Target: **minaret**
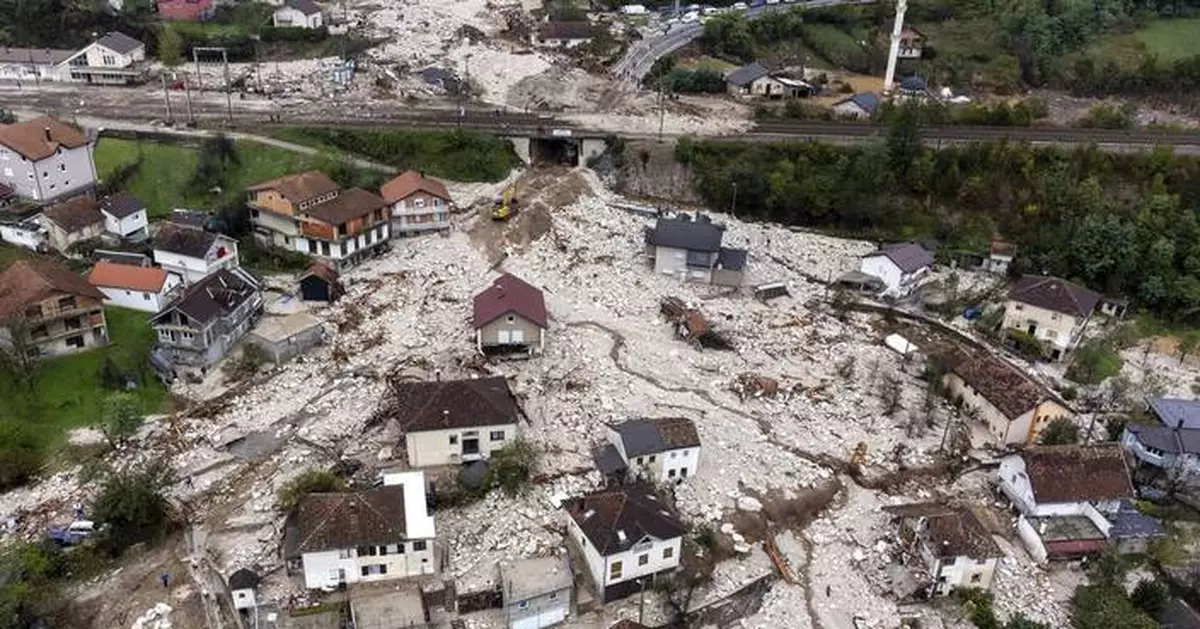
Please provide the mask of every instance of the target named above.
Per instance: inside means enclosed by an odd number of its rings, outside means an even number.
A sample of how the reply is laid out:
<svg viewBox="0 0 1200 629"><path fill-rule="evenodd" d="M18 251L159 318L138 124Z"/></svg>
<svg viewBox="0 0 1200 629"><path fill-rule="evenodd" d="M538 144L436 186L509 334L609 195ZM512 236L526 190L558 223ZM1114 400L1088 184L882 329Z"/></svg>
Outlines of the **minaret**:
<svg viewBox="0 0 1200 629"><path fill-rule="evenodd" d="M890 93L894 85L895 72L903 28L904 21L904 17L907 7L907 0L897 0L896 13L890 43L889 54L883 89L884 93Z"/></svg>

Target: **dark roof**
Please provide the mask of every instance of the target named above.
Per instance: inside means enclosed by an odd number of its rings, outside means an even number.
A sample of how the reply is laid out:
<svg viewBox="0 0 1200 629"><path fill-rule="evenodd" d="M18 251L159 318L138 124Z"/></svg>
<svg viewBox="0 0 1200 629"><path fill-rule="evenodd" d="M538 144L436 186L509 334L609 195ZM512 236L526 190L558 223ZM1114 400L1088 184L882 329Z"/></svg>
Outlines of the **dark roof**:
<svg viewBox="0 0 1200 629"><path fill-rule="evenodd" d="M854 95L837 102L834 106L840 105L849 102L853 103L868 113L873 113L878 107L880 103L879 96L871 91Z"/></svg>
<svg viewBox="0 0 1200 629"><path fill-rule="evenodd" d="M560 39L590 39L593 35L595 30L589 22L583 21L558 22L554 21L542 23L538 30L540 40Z"/></svg>
<svg viewBox="0 0 1200 629"><path fill-rule="evenodd" d="M41 160L53 155L60 146L70 149L87 145L87 140L81 132L71 126L47 116L32 119L8 125L0 125L0 145L6 146L33 161Z"/></svg>
<svg viewBox="0 0 1200 629"><path fill-rule="evenodd" d="M305 214L331 225L340 225L350 220L368 215L386 205L383 199L377 195L360 188L352 188L343 191L332 199L312 206L301 211Z"/></svg>
<svg viewBox="0 0 1200 629"><path fill-rule="evenodd" d="M167 219L171 223L182 226L204 229L213 217L204 212L182 209L175 209Z"/></svg>
<svg viewBox="0 0 1200 629"><path fill-rule="evenodd" d="M0 47L0 63L46 65L56 65L77 54L78 50L54 49L38 48L34 49L26 48L20 48Z"/></svg>
<svg viewBox="0 0 1200 629"><path fill-rule="evenodd" d="M966 357L953 365L950 372L956 375L993 405L1008 419L1014 420L1032 409L1049 396L1047 392L1005 360L985 351L980 351L974 355Z"/></svg>
<svg viewBox="0 0 1200 629"><path fill-rule="evenodd" d="M456 89L461 83L460 79L453 73L447 70L436 67L429 67L421 70L417 73L427 84L439 86L448 90Z"/></svg>
<svg viewBox="0 0 1200 629"><path fill-rule="evenodd" d="M473 305L473 327L478 329L508 313L514 313L544 328L548 328L548 316L542 292L536 288L513 275L507 273L494 280L491 286L474 296Z"/></svg>
<svg viewBox="0 0 1200 629"><path fill-rule="evenodd" d="M132 215L138 212L146 210L146 206L141 202L127 193L123 192L119 192L101 199L98 205L100 210L109 214L118 219L122 219Z"/></svg>
<svg viewBox="0 0 1200 629"><path fill-rule="evenodd" d="M1146 424L1131 423L1126 426L1126 430L1144 445L1168 453L1200 454L1200 429L1190 428L1177 428L1169 426Z"/></svg>
<svg viewBox="0 0 1200 629"><path fill-rule="evenodd" d="M1046 309L1071 315L1085 317L1089 316L1101 298L1099 294L1077 284L1056 277L1025 275L1011 288L1008 295L1009 299Z"/></svg>
<svg viewBox="0 0 1200 629"><path fill-rule="evenodd" d="M490 377L474 379L427 382L402 382L393 387L397 398L397 421L406 432L416 432L454 428L467 428L518 423L519 409L504 377Z"/></svg>
<svg viewBox="0 0 1200 629"><path fill-rule="evenodd" d="M103 222L104 218L98 209L94 201L86 197L78 197L67 201L56 204L42 211L45 217L67 232L72 233Z"/></svg>
<svg viewBox="0 0 1200 629"><path fill-rule="evenodd" d="M15 196L16 193L11 188L7 186L0 182L0 200L6 199Z"/></svg>
<svg viewBox="0 0 1200 629"><path fill-rule="evenodd" d="M658 500L647 486L633 485L617 489L601 491L567 501L566 510L601 556L608 556L627 550L648 536L661 540L671 539L682 536L686 530L666 504Z"/></svg>
<svg viewBox="0 0 1200 629"><path fill-rule="evenodd" d="M651 629L650 627L635 621L627 619L622 619L609 626L608 629Z"/></svg>
<svg viewBox="0 0 1200 629"><path fill-rule="evenodd" d="M1163 536L1165 532L1159 520L1142 513L1128 500L1121 500L1116 514L1110 518L1112 525L1109 535L1114 539Z"/></svg>
<svg viewBox="0 0 1200 629"><path fill-rule="evenodd" d="M717 263L718 268L734 271L739 271L744 269L747 258L747 251L743 249L728 248L722 247L719 251Z"/></svg>
<svg viewBox="0 0 1200 629"><path fill-rule="evenodd" d="M996 240L991 242L989 249L989 255L996 255L1007 256L1011 257L1014 256L1017 248L1015 244L1009 243L1004 241Z"/></svg>
<svg viewBox="0 0 1200 629"><path fill-rule="evenodd" d="M136 39L120 32L112 31L106 34L95 42L101 45L120 54L127 54L145 45Z"/></svg>
<svg viewBox="0 0 1200 629"><path fill-rule="evenodd" d="M160 228L153 240L153 249L160 250L196 258L204 258L212 245L217 239L217 234L188 226L179 226L168 223Z"/></svg>
<svg viewBox="0 0 1200 629"><path fill-rule="evenodd" d="M318 14L322 11L317 3L312 0L288 0L286 4L288 7L299 11L307 16Z"/></svg>
<svg viewBox="0 0 1200 629"><path fill-rule="evenodd" d="M931 550L938 558L948 558L966 556L978 560L1003 556L1000 549L973 511L966 507L946 505L935 503L911 503L901 505L887 506L883 509L897 517L906 518L925 518Z"/></svg>
<svg viewBox="0 0 1200 629"><path fill-rule="evenodd" d="M297 512L297 522L299 529L298 553L319 552L360 546L393 544L404 540L406 535L404 485L386 485L359 492L309 494L301 498Z"/></svg>
<svg viewBox="0 0 1200 629"><path fill-rule="evenodd" d="M68 294L103 299L104 295L89 283L85 277L53 264L36 260L17 260L0 274L0 317L22 312L28 306L58 294Z"/></svg>
<svg viewBox="0 0 1200 629"><path fill-rule="evenodd" d="M1172 598L1157 617L1161 629L1200 629L1200 614L1190 607L1182 598Z"/></svg>
<svg viewBox="0 0 1200 629"><path fill-rule="evenodd" d="M232 269L222 268L186 289L183 295L151 320L153 324L173 310L177 310L203 325L221 316L227 316L258 293L258 285L247 273L239 268Z"/></svg>
<svg viewBox="0 0 1200 629"><path fill-rule="evenodd" d="M1132 497L1134 493L1122 449L1114 443L1088 446L1069 445L1061 446L1042 446L1030 448L1022 454L1036 501L1040 503L1105 501Z"/></svg>
<svg viewBox="0 0 1200 629"><path fill-rule="evenodd" d="M250 589L256 588L261 579L257 574L250 570L243 568L233 573L228 580L229 590Z"/></svg>
<svg viewBox="0 0 1200 629"><path fill-rule="evenodd" d="M605 444L604 446L593 451L593 460L597 470L604 475L609 475L625 471L627 469L627 465L614 445L610 444Z"/></svg>
<svg viewBox="0 0 1200 629"><path fill-rule="evenodd" d="M922 77L914 75L903 78L899 85L899 89L905 91L915 91L922 92L928 90L928 85L926 80Z"/></svg>
<svg viewBox="0 0 1200 629"><path fill-rule="evenodd" d="M689 214L682 214L674 218L659 218L654 228L647 233L647 241L650 245L706 252L719 252L721 248L721 241L725 229L723 225L714 224L708 216L699 214L694 221Z"/></svg>
<svg viewBox="0 0 1200 629"><path fill-rule="evenodd" d="M267 181L247 187L246 191L256 191L274 189L291 203L298 204L339 190L339 186L322 172L313 170L293 175L290 175Z"/></svg>
<svg viewBox="0 0 1200 629"><path fill-rule="evenodd" d="M912 273L922 268L932 265L934 259L932 253L919 244L910 242L906 243L892 243L883 245L880 249L864 255L863 258L881 255L885 256L890 260L904 273Z"/></svg>
<svg viewBox="0 0 1200 629"><path fill-rule="evenodd" d="M756 61L749 64L733 70L726 75L726 81L731 84L739 86L749 85L754 81L768 75L770 71L757 61Z"/></svg>
<svg viewBox="0 0 1200 629"><path fill-rule="evenodd" d="M630 420L611 426L620 436L627 457L635 457L677 449L700 446L700 440L693 422L685 418L646 418Z"/></svg>
<svg viewBox="0 0 1200 629"><path fill-rule="evenodd" d="M1192 399L1155 397L1146 399L1149 409L1165 426L1174 427L1193 428L1200 429L1200 400Z"/></svg>

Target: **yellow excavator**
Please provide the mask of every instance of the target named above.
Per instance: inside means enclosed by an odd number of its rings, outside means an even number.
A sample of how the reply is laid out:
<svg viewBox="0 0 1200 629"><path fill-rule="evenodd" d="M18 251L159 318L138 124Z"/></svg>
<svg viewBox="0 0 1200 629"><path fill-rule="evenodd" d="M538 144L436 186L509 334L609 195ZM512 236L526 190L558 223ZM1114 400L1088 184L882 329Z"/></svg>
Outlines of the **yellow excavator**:
<svg viewBox="0 0 1200 629"><path fill-rule="evenodd" d="M502 197L496 200L493 210L492 215L493 220L500 221L507 221L518 212L519 202L515 196L516 184L514 183L504 191Z"/></svg>

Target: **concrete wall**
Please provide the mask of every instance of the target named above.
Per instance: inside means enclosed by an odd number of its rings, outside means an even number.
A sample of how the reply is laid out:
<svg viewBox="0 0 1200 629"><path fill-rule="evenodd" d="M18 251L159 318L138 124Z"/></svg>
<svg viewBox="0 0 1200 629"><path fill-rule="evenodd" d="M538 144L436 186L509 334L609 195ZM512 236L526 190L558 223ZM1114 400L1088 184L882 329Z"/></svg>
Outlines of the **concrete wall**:
<svg viewBox="0 0 1200 629"><path fill-rule="evenodd" d="M181 279L176 275L169 273L160 292L146 292L121 288L97 286L98 290L106 295L105 304L123 307L146 312L157 313L169 303L168 294L182 284Z"/></svg>
<svg viewBox="0 0 1200 629"><path fill-rule="evenodd" d="M0 225L0 238L5 242L33 250L37 250L47 242L46 233L40 229L30 229L16 225Z"/></svg>
<svg viewBox="0 0 1200 629"><path fill-rule="evenodd" d="M679 564L682 537L668 540L652 540L643 547L634 547L627 551L611 555L605 558L604 580L603 584L607 586L628 581L653 574L657 572L676 568ZM613 572L617 563L620 563L620 574L614 577ZM639 560L644 557L647 562L643 565L639 564ZM669 554L669 557L664 557L664 553ZM626 531L632 535L634 531Z"/></svg>
<svg viewBox="0 0 1200 629"><path fill-rule="evenodd" d="M580 138L579 158L582 164L586 165L589 160L598 157L604 153L607 148L605 140L601 138Z"/></svg>
<svg viewBox="0 0 1200 629"><path fill-rule="evenodd" d="M6 147L0 146L0 181L14 190L19 196L39 201L49 201L70 196L94 188L96 178L92 156L93 144L89 143L74 149L61 149L55 154L36 162L32 162Z"/></svg>
<svg viewBox="0 0 1200 629"><path fill-rule="evenodd" d="M321 14L306 15L301 11L285 6L276 10L273 15L273 25L276 27L286 27L316 29L321 27L324 22Z"/></svg>
<svg viewBox="0 0 1200 629"><path fill-rule="evenodd" d="M480 328L477 332L477 342L479 348L492 347L507 345L523 344L541 350L543 339L543 329L538 325L514 313L509 313ZM518 335L522 338L518 341L514 338Z"/></svg>
<svg viewBox="0 0 1200 629"><path fill-rule="evenodd" d="M503 425L485 426L466 429L458 428L432 431L408 432L405 437L408 462L411 467L424 467L442 465L459 464L465 461L489 458L492 453L518 437L517 423ZM478 438L479 446L479 456L463 455L462 450L463 440L472 437ZM503 432L503 439L492 440L492 432Z"/></svg>
<svg viewBox="0 0 1200 629"><path fill-rule="evenodd" d="M887 294L899 296L905 294L901 289L903 274L897 265L883 254L866 256L860 260L860 271L867 274L880 278L886 286L885 290Z"/></svg>
<svg viewBox="0 0 1200 629"><path fill-rule="evenodd" d="M445 200L422 191L418 191L393 203L390 209L392 232L394 236L410 233L434 230L448 229L450 225L449 215L453 208L452 204Z"/></svg>
<svg viewBox="0 0 1200 629"><path fill-rule="evenodd" d="M323 333L321 325L315 325L307 329L300 331L286 339L279 341L273 341L258 335L253 331L247 336L247 340L262 349L268 359L278 364L286 362L320 344L323 338Z"/></svg>
<svg viewBox="0 0 1200 629"><path fill-rule="evenodd" d="M65 293L55 295L39 303L42 315L38 317L30 317L26 323L26 333L30 338L30 342L46 355L55 356L71 354L95 347L106 345L108 341L106 318L102 309L100 300L89 297L75 296L75 306L60 308L60 298L69 297ZM71 328L66 325L69 320L77 323L77 327ZM68 343L69 338L76 340L74 344Z"/></svg>
<svg viewBox="0 0 1200 629"><path fill-rule="evenodd" d="M945 580L937 584L937 593L941 595L950 594L955 588L976 588L989 589L995 574L995 570L998 562L996 558L988 558L978 562L968 556L957 556L951 564L941 564L936 574Z"/></svg>
<svg viewBox="0 0 1200 629"><path fill-rule="evenodd" d="M672 276L684 280L711 283L712 279L712 272L710 268L703 268L687 267L687 250L669 247L657 246L655 250L655 273Z"/></svg>
<svg viewBox="0 0 1200 629"><path fill-rule="evenodd" d="M1087 319L1072 316L1011 300L1008 300L1005 305L1003 327L1019 329L1027 332L1030 325L1035 326L1034 337L1065 354L1074 348L1078 336L1082 331Z"/></svg>
<svg viewBox="0 0 1200 629"><path fill-rule="evenodd" d="M527 165L532 163L532 139L528 137L519 136L509 138L512 144L515 153L522 163Z"/></svg>
<svg viewBox="0 0 1200 629"><path fill-rule="evenodd" d="M83 50L88 66L97 67L127 68L135 63L145 59L145 46L139 47L127 54L119 53L97 43L93 43Z"/></svg>
<svg viewBox="0 0 1200 629"><path fill-rule="evenodd" d="M594 584L599 588L603 589L606 566L604 558L600 556L598 549L593 546L576 522L568 513L566 516L568 537L573 540L583 556Z"/></svg>
<svg viewBox="0 0 1200 629"><path fill-rule="evenodd" d="M1046 563L1048 556L1047 550L1040 537L1034 529L1031 523L1026 519L1024 515L1018 517L1017 529L1018 535L1022 541L1031 558L1037 563L1042 564Z"/></svg>
<svg viewBox="0 0 1200 629"><path fill-rule="evenodd" d="M306 588L313 589L338 586L339 580L339 570L344 572L345 583L358 583L393 580L425 574L433 574L437 569L435 561L433 540L397 540L396 543L385 546L375 547L376 555L358 556L356 548L309 553L303 553L302 558ZM385 565L387 574L362 575L363 567ZM424 550L414 550L414 544L424 544ZM383 555L377 554L384 551Z"/></svg>
<svg viewBox="0 0 1200 629"><path fill-rule="evenodd" d="M140 211L120 219L119 219L105 212L101 212L105 218L105 231L122 238L129 238L138 234L147 232L148 226L147 212Z"/></svg>

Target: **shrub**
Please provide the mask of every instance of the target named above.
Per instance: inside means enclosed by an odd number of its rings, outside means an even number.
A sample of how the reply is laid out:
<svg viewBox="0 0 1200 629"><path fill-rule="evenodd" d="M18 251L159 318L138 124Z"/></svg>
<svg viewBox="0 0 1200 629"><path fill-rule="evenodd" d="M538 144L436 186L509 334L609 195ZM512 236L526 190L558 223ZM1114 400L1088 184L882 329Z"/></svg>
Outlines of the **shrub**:
<svg viewBox="0 0 1200 629"><path fill-rule="evenodd" d="M1067 418L1059 417L1052 420L1041 432L1039 438L1040 445L1065 445L1078 443L1079 437L1079 427L1073 422Z"/></svg>
<svg viewBox="0 0 1200 629"><path fill-rule="evenodd" d="M539 453L531 442L518 438L492 454L489 460L489 469L483 485L487 488L498 487L511 496L523 494L528 489L537 465Z"/></svg>
<svg viewBox="0 0 1200 629"><path fill-rule="evenodd" d="M290 131L289 135L301 137L354 154L385 163L400 169L408 168L425 171L428 175L466 182L473 181L495 182L504 179L519 162L509 142L496 136L464 130L439 131L357 130L314 128L303 128Z"/></svg>
<svg viewBox="0 0 1200 629"><path fill-rule="evenodd" d="M1030 359L1037 360L1044 359L1046 355L1045 349L1037 338L1023 330L1013 329L1007 330L1007 338L1017 352L1023 356Z"/></svg>
<svg viewBox="0 0 1200 629"><path fill-rule="evenodd" d="M1075 386L1067 385L1062 388L1061 393L1062 398L1067 401L1072 401L1078 398L1078 390Z"/></svg>
<svg viewBox="0 0 1200 629"><path fill-rule="evenodd" d="M303 496L311 493L338 492L346 490L346 481L328 470L312 469L304 472L284 483L277 493L276 508L283 512L290 512L296 507Z"/></svg>
<svg viewBox="0 0 1200 629"><path fill-rule="evenodd" d="M115 556L134 544L160 539L167 531L170 525L167 502L162 492L172 481L171 469L165 464L152 463L146 466L110 473L104 481L99 495L92 506L92 513L95 520L108 527L102 543L109 553Z"/></svg>
<svg viewBox="0 0 1200 629"><path fill-rule="evenodd" d="M1131 104L1119 105L1097 104L1090 109L1088 113L1077 121L1077 126L1088 128L1113 129L1128 129L1134 126L1134 118L1137 108Z"/></svg>
<svg viewBox="0 0 1200 629"><path fill-rule="evenodd" d="M1098 384L1120 372L1123 362L1119 355L1104 343L1094 341L1085 343L1078 348L1065 374L1067 378L1081 384L1091 385Z"/></svg>
<svg viewBox="0 0 1200 629"><path fill-rule="evenodd" d="M2 419L0 423L0 491L22 484L35 475L42 465L43 451L34 433L14 419Z"/></svg>

